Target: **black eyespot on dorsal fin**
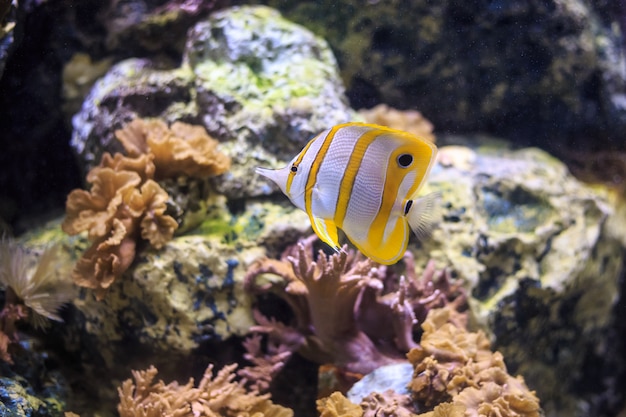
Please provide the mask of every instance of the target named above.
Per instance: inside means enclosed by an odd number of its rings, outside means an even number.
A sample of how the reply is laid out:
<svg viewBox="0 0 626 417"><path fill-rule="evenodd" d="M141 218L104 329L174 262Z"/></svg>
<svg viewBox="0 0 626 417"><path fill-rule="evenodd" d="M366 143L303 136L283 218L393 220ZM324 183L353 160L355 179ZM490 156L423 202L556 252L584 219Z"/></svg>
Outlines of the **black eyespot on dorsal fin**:
<svg viewBox="0 0 626 417"><path fill-rule="evenodd" d="M413 200L408 200L405 205L404 212L405 217L408 214L413 203Z"/></svg>

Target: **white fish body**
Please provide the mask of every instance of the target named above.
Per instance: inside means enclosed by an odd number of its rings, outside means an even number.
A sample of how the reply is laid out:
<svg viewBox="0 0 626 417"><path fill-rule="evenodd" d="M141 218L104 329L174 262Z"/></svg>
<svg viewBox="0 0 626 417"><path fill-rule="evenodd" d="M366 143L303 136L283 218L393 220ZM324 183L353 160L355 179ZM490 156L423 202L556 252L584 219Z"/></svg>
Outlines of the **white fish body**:
<svg viewBox="0 0 626 417"><path fill-rule="evenodd" d="M417 195L435 160L437 150L435 145L406 132L375 125L359 123L345 123L324 131L312 139L299 154L294 157L286 167L276 170L257 168L257 172L275 182L294 204L309 215L313 229L320 238L336 250L340 249L336 228L341 228L353 244L367 256L382 264L392 264L400 260L406 250L411 228L420 238L429 232L433 222L432 215L435 203L434 194L415 201Z"/></svg>

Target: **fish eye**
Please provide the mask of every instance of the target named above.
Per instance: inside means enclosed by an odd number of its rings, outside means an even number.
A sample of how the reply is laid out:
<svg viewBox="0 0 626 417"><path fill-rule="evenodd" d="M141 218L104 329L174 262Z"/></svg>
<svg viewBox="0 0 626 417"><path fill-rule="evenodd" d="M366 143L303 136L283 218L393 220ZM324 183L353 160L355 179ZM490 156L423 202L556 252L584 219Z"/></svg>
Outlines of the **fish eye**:
<svg viewBox="0 0 626 417"><path fill-rule="evenodd" d="M296 173L298 169L297 165L293 164L295 165L292 165L290 169L292 173Z"/></svg>
<svg viewBox="0 0 626 417"><path fill-rule="evenodd" d="M413 156L410 154L402 154L398 156L397 161L398 165L403 168L407 168L408 167L412 164L413 160Z"/></svg>

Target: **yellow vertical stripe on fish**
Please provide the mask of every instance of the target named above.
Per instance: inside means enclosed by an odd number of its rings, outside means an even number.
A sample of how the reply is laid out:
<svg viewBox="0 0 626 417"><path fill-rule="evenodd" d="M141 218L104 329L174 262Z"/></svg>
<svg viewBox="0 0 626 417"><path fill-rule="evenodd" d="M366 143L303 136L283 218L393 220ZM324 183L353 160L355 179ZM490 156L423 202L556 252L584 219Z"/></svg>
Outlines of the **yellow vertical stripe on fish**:
<svg viewBox="0 0 626 417"><path fill-rule="evenodd" d="M436 153L435 146L408 133L380 126L358 123L346 123L324 131L311 140L299 154L293 158L289 165L280 170L257 169L258 173L274 181L296 205L306 211L310 218L314 231L325 242L336 250L340 247L337 238L337 227L342 228L346 235L364 254L381 263L388 264L394 263L401 258L407 246L410 228L422 231L430 229L426 222L430 218L419 211L433 208L433 204L406 204L415 198L433 163Z"/></svg>
<svg viewBox="0 0 626 417"><path fill-rule="evenodd" d="M300 152L295 160L289 168L289 174L286 185L286 192L288 196L291 192L291 187L294 179L297 172L298 167L301 163L309 148L313 142L313 139L307 143L304 149ZM295 167L295 170L292 168Z"/></svg>
<svg viewBox="0 0 626 417"><path fill-rule="evenodd" d="M312 210L314 186L316 182L320 167L336 133L341 128L341 124L331 129L324 138L321 146L317 153L308 173L304 193L305 210L311 218L315 217ZM337 242L336 231L329 233L318 232L318 227L314 220L311 223L314 230L319 237L322 233L324 237L322 240L335 248L339 247ZM307 145L301 154L305 155L308 147L310 147ZM329 242L329 238L331 238L334 237L334 241ZM326 226L328 227L328 223L326 222Z"/></svg>

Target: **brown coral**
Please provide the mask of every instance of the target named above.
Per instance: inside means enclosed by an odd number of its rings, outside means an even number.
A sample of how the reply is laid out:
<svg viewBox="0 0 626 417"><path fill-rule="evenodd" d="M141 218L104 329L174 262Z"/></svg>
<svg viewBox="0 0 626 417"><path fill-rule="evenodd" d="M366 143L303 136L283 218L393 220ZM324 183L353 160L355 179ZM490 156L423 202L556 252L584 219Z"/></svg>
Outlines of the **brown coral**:
<svg viewBox="0 0 626 417"><path fill-rule="evenodd" d="M182 175L204 178L222 173L231 165L229 158L217 150L218 142L208 136L204 128L177 122L170 127L160 120L148 120L136 119L123 129L116 131L116 137L120 140L130 156L104 154L100 164L88 173L87 180L91 185L91 190L74 190L69 194L66 205L67 216L61 228L71 236L86 231L93 243L79 261L73 273L74 280L78 285L95 289L97 298L102 299L108 287L130 267L135 255L136 240L140 237L159 250L171 239L179 226L178 221L166 213L169 196L155 180Z"/></svg>
<svg viewBox="0 0 626 417"><path fill-rule="evenodd" d="M378 124L405 131L413 134L421 138L434 143L436 139L433 133L433 124L425 118L420 112L413 110L398 110L390 107L384 104L380 104L368 110L362 109L359 112L368 123Z"/></svg>
<svg viewBox="0 0 626 417"><path fill-rule="evenodd" d="M154 366L145 371L132 371L134 382L130 379L126 380L118 390L120 400L118 411L121 417L264 417L292 417L294 411L272 403L269 399L269 395L260 395L254 391L248 392L245 388L243 382L234 382L236 366L235 364L223 367L213 378L212 372L213 366L209 365L197 387L194 384L194 380L190 379L186 385L179 385L176 381L166 385L163 381L153 382L158 370Z"/></svg>
<svg viewBox="0 0 626 417"><path fill-rule="evenodd" d="M121 130L117 130L115 134L130 156L139 156L143 154L154 154L154 163L156 167L155 179L171 178L181 175L199 178L203 178L218 175L225 172L230 166L230 159L217 150L218 142L210 136L202 126L195 126L176 121L169 128L163 121L156 119L135 119Z"/></svg>
<svg viewBox="0 0 626 417"><path fill-rule="evenodd" d="M541 413L539 401L534 392L529 390L522 377L512 377L508 373L500 352L491 352L488 340L482 332L473 333L458 325L458 313L450 306L430 311L426 321L422 326L424 330L420 345L409 352L408 359L414 366L413 378L408 387L416 404L391 390L384 393L373 393L364 398L358 408L339 393L335 393L328 398L318 401L318 410L323 411L329 416L367 416L372 415L430 417L482 417L487 416L510 417L539 417ZM413 412L414 406L433 410L416 416Z"/></svg>
<svg viewBox="0 0 626 417"><path fill-rule="evenodd" d="M508 374L502 355L498 352L490 352L490 342L481 331L473 333L455 325L455 312L449 308L431 310L426 321L422 325L424 332L419 347L411 350L407 356L414 367L413 379L409 385L415 400L428 407L444 402L449 402L466 407L465 415L475 417L486 415L517 417L538 417L540 413L539 401L534 392L527 388L521 375L515 378Z"/></svg>
<svg viewBox="0 0 626 417"><path fill-rule="evenodd" d="M72 191L68 196L66 204L66 217L61 228L71 236L87 230L90 239L98 239L109 235L113 226L113 219L120 217L132 217L132 213L128 212L128 200L132 192L141 182L141 178L136 172L126 171L117 171L113 169L96 167L88 173L87 180L92 185L89 191L77 189Z"/></svg>
<svg viewBox="0 0 626 417"><path fill-rule="evenodd" d="M157 194L153 189L150 194L153 198L142 198L142 175L148 176L152 170L149 158L139 158L132 160L119 156L112 157L106 153L100 166L92 169L86 178L92 185L90 191L74 190L69 194L66 204L66 217L62 225L62 230L71 235L86 231L93 243L77 263L72 274L75 284L94 289L98 298L102 299L108 287L128 269L134 259L137 231L144 215L148 210L148 204L153 202ZM171 217L164 215L164 202L161 207L157 205L158 213L174 221Z"/></svg>

